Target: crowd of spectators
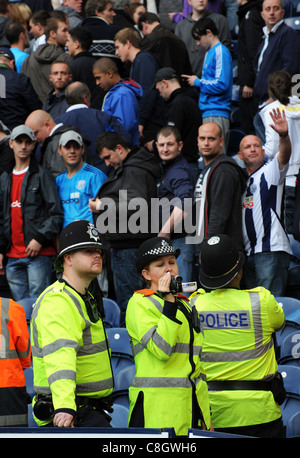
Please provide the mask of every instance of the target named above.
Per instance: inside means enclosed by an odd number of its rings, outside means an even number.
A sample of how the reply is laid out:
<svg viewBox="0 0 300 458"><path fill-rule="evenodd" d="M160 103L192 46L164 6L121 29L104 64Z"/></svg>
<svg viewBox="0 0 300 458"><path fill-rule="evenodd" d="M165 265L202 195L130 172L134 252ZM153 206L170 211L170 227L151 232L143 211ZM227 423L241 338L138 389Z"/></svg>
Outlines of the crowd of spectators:
<svg viewBox="0 0 300 458"><path fill-rule="evenodd" d="M104 294L118 300L124 324L127 303L134 291L143 285L142 278L136 272L135 262L139 245L146 239L157 235L168 239L182 252L180 269L185 281L199 281L198 267L202 241L216 234L227 234L252 265L252 281L248 270L240 284L265 286L275 295L285 295L290 263L300 263L300 251L293 220L297 180L300 164L298 149L299 112L300 102L295 89L300 66L300 35L285 23L285 17L292 14L281 0L187 1L79 0L48 0L16 2L0 0L0 73L1 79L0 128L0 259L2 294L18 300L30 293L35 297L52 282L51 275L41 274L44 284L22 289L19 282L27 283L15 268L40 274L41 264L36 260L55 259L58 238L64 226L76 219L94 221L108 248L104 268L110 283ZM230 136L233 123L231 115L234 107L239 112L238 127L243 136L236 156L231 149ZM153 201L167 199L170 205L157 213ZM238 87L238 98L233 97L233 86ZM282 269L280 274L274 268L280 263ZM98 284L107 284L100 276Z"/></svg>

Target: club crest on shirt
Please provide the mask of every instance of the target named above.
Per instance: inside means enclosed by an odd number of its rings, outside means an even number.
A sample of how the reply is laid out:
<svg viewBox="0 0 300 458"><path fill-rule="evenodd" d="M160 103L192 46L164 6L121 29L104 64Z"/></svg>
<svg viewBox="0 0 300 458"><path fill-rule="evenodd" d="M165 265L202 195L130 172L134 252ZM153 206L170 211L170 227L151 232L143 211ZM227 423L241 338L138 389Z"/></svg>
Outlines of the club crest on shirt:
<svg viewBox="0 0 300 458"><path fill-rule="evenodd" d="M78 190L82 190L85 186L86 182L85 180L79 180L76 187L77 187Z"/></svg>

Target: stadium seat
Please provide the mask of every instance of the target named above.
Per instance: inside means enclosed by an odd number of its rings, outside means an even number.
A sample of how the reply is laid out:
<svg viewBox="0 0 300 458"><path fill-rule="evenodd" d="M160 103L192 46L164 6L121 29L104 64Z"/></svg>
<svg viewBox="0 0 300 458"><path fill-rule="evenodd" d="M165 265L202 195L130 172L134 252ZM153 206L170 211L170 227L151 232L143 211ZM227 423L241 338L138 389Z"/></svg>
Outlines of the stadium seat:
<svg viewBox="0 0 300 458"><path fill-rule="evenodd" d="M134 360L133 357L128 333L126 328L117 328L106 328L108 339L111 349L111 360L114 377L116 377L117 373L124 368L134 364Z"/></svg>
<svg viewBox="0 0 300 458"><path fill-rule="evenodd" d="M239 129L234 129L234 128L229 130L229 138L227 152L228 156L232 156L236 155L239 150L239 148L240 142L245 135L245 133Z"/></svg>
<svg viewBox="0 0 300 458"><path fill-rule="evenodd" d="M120 327L120 321L121 311L119 306L114 300L109 298L103 297L103 304L105 316L104 321L104 325L106 328L119 327Z"/></svg>
<svg viewBox="0 0 300 458"><path fill-rule="evenodd" d="M18 302L19 305L22 305L25 311L26 317L27 322L30 322L33 306L37 299L37 297L28 297L20 300Z"/></svg>
<svg viewBox="0 0 300 458"><path fill-rule="evenodd" d="M292 28L298 33L300 33L300 17L299 17L295 16L297 17L293 17L285 18L284 21L285 23Z"/></svg>
<svg viewBox="0 0 300 458"><path fill-rule="evenodd" d="M300 367L300 330L298 330L286 336L281 345L280 350L280 356L278 360L278 364L284 365L286 364L295 366Z"/></svg>
<svg viewBox="0 0 300 458"><path fill-rule="evenodd" d="M114 428L125 428L127 427L128 419L128 415L129 409L122 405L118 404L114 404L113 407L114 411L113 412L109 414L112 418L111 422L111 426Z"/></svg>
<svg viewBox="0 0 300 458"><path fill-rule="evenodd" d="M276 340L277 346L281 347L282 343L286 336L292 333L297 330L300 330L300 300L290 297L276 297L277 302L282 305L285 315L285 324L284 328L276 332Z"/></svg>
<svg viewBox="0 0 300 458"><path fill-rule="evenodd" d="M129 408L129 388L131 384L136 372L135 365L131 365L126 367L116 374L114 382L115 382L113 393L112 392L111 396L114 401L114 403L121 404Z"/></svg>
<svg viewBox="0 0 300 458"><path fill-rule="evenodd" d="M38 425L35 421L33 415L32 408L32 404L29 404L28 407L28 427L32 428L33 427L38 427Z"/></svg>
<svg viewBox="0 0 300 458"><path fill-rule="evenodd" d="M32 366L24 370L24 374L26 383L26 389L27 393L31 396L32 399L35 394L35 392L33 388L33 368Z"/></svg>
<svg viewBox="0 0 300 458"><path fill-rule="evenodd" d="M286 392L286 398L281 406L282 417L284 425L286 426L289 420L295 413L300 412L300 386L299 382L300 378L300 368L295 366L283 365L278 365L278 370L282 375Z"/></svg>
<svg viewBox="0 0 300 458"><path fill-rule="evenodd" d="M287 438L294 437L299 437L300 435L300 412L296 412L288 421L286 427L286 436Z"/></svg>

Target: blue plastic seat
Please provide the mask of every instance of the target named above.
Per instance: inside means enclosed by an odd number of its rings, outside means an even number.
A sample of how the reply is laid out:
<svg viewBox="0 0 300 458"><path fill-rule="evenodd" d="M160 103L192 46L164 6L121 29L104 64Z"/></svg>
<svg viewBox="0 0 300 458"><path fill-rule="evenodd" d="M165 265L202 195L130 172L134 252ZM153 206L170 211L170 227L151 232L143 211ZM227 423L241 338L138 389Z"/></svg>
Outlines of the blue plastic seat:
<svg viewBox="0 0 300 458"><path fill-rule="evenodd" d="M282 417L284 425L286 426L290 418L296 413L300 411L300 386L299 382L300 378L300 368L295 366L285 365L278 365L278 371L282 374L284 385L286 392L286 398L281 406Z"/></svg>
<svg viewBox="0 0 300 458"><path fill-rule="evenodd" d="M292 415L292 416L287 423L286 428L286 436L287 438L294 437L300 437L300 411Z"/></svg>
<svg viewBox="0 0 300 458"><path fill-rule="evenodd" d="M295 366L300 367L300 330L297 330L292 333L286 336L281 345L280 350L280 357L278 360L278 364L284 365L287 364Z"/></svg>
<svg viewBox="0 0 300 458"><path fill-rule="evenodd" d="M114 300L109 298L103 297L103 304L105 316L104 321L104 325L106 328L119 327L120 327L120 323L121 311L119 305Z"/></svg>
<svg viewBox="0 0 300 458"><path fill-rule="evenodd" d="M37 299L37 297L26 297L28 298L24 298L18 301L18 304L22 306L24 308L27 322L30 322L31 314L32 314L33 306L35 303Z"/></svg>
<svg viewBox="0 0 300 458"><path fill-rule="evenodd" d="M24 374L26 383L26 389L27 393L31 396L32 399L35 394L35 392L33 388L33 368L32 366L24 370Z"/></svg>
<svg viewBox="0 0 300 458"><path fill-rule="evenodd" d="M131 346L128 333L126 328L110 328L106 329L107 334L109 343L111 348L111 360L113 372L115 377L119 371L128 366L134 365L134 361L132 353Z"/></svg>
<svg viewBox="0 0 300 458"><path fill-rule="evenodd" d="M129 409L122 405L118 404L115 404L112 406L114 410L113 412L109 414L112 418L111 422L111 426L114 428L126 428L127 426Z"/></svg>
<svg viewBox="0 0 300 458"><path fill-rule="evenodd" d="M136 373L135 365L131 365L126 367L116 374L114 382L115 382L113 393L112 392L111 396L114 401L114 403L121 404L129 408L129 388Z"/></svg>
<svg viewBox="0 0 300 458"><path fill-rule="evenodd" d="M300 300L290 297L276 297L277 302L282 305L285 315L285 326L281 330L276 332L276 342L279 347L281 346L284 339L290 334L297 330L300 330Z"/></svg>

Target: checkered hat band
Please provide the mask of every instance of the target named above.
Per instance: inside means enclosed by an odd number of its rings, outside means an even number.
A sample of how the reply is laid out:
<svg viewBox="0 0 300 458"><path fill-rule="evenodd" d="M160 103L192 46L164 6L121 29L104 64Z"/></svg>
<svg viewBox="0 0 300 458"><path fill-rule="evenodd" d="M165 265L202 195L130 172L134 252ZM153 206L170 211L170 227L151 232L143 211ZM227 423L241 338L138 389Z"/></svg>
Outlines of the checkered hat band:
<svg viewBox="0 0 300 458"><path fill-rule="evenodd" d="M143 256L152 255L169 254L169 253L174 254L174 248L171 246L163 246L165 247L160 247L153 249L152 249L147 252L143 254Z"/></svg>

